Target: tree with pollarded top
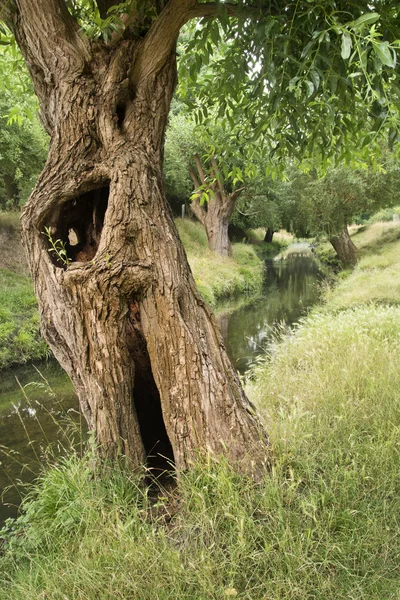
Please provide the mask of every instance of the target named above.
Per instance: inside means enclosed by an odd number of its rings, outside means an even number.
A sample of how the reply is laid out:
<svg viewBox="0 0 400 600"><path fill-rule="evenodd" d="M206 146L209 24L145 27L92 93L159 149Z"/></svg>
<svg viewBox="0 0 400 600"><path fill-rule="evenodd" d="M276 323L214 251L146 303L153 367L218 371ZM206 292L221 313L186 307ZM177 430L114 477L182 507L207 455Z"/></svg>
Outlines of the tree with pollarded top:
<svg viewBox="0 0 400 600"><path fill-rule="evenodd" d="M302 236L306 230L310 236L325 234L332 245L338 258L344 267L354 267L357 261L357 249L349 234L348 227L356 216L362 213L372 214L382 208L395 205L399 203L400 175L396 158L384 151L379 169L352 170L345 167L330 168L322 178L313 173L296 173L285 186L282 194L286 206L291 208L287 212L286 218L295 234Z"/></svg>
<svg viewBox="0 0 400 600"><path fill-rule="evenodd" d="M184 188L189 176L192 183L190 199L192 212L204 227L207 235L209 248L221 256L232 256L232 249L228 229L236 201L254 178L257 171L249 150L238 143L233 147L231 143L232 131L226 132L221 129L215 120L210 128L197 127L189 116L182 112L170 119L166 140L164 169L166 176L166 182L178 189Z"/></svg>
<svg viewBox="0 0 400 600"><path fill-rule="evenodd" d="M391 93L394 83L396 16L390 2L372 4L327 2L322 4L262 2L250 5L179 0L117 3L113 0L0 0L0 16L13 32L27 64L40 105L41 120L51 139L48 160L22 216L23 234L40 309L43 335L75 385L83 414L96 435L101 452L111 457L126 455L133 466L141 465L149 454L158 453L174 461L178 470L187 468L199 451L227 455L232 462L248 469L258 468L268 460L268 439L242 389L236 373L227 357L216 321L198 294L165 197L162 176L164 132L176 79L176 42L181 27L192 18L204 17L197 42L201 61L216 39L215 18L240 49L247 43L250 74L244 67L245 52L232 80L220 81L240 102L241 81L254 87L253 100L244 110L255 110L258 101L269 104L267 123L260 112L253 127L255 136L272 126L271 115L275 114L282 154L288 143L325 149L337 146L343 112L335 114L335 106L347 107L346 117L359 115L373 92L386 111L389 130L395 126ZM288 123L296 114L296 105L300 114L308 105L307 122L318 117L320 128L306 139L302 128L288 132ZM68 260L51 251L59 242L67 250ZM320 135L322 120L329 124L328 142ZM250 64L262 56L263 67L257 70ZM335 92L329 89L335 74L337 78ZM329 79L321 76L328 69Z"/></svg>

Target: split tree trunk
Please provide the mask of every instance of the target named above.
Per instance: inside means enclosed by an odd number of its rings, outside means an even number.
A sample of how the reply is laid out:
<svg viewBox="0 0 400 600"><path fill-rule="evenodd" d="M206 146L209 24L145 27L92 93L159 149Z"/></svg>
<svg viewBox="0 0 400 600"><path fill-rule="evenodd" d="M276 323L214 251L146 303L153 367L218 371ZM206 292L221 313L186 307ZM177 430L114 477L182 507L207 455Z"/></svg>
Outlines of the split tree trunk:
<svg viewBox="0 0 400 600"><path fill-rule="evenodd" d="M187 469L200 452L223 454L246 470L259 470L268 460L268 439L243 391L225 350L216 321L199 295L165 197L162 181L162 156L165 127L176 76L174 43L169 53L161 52L169 27L152 28L154 40L122 40L110 47L85 41L63 7L62 0L19 0L19 19L12 24L30 68L42 108L42 119L51 135L50 156L23 213L23 237L39 303L43 335L72 380L90 429L95 431L102 455L114 458L125 454L135 468L147 459L151 466L162 468L171 460L178 470ZM180 3L166 7L176 17ZM164 58L157 63L156 50Z"/></svg>
<svg viewBox="0 0 400 600"><path fill-rule="evenodd" d="M192 211L205 228L208 241L209 248L221 256L232 256L232 246L229 238L228 231L230 220L234 209L235 203L240 194L242 189L229 193L225 191L222 176L219 170L216 160L212 159L212 164L211 173L214 180L210 186L212 194L207 202L201 203L199 198L194 198L191 205ZM193 168L190 169L190 174L195 187L197 189L207 185L207 182L199 156L195 156L194 159L196 166L197 174Z"/></svg>
<svg viewBox="0 0 400 600"><path fill-rule="evenodd" d="M334 248L339 259L345 267L352 267L356 265L357 259L357 249L350 236L348 230L347 226L346 224L342 231L336 236L330 238L330 242Z"/></svg>

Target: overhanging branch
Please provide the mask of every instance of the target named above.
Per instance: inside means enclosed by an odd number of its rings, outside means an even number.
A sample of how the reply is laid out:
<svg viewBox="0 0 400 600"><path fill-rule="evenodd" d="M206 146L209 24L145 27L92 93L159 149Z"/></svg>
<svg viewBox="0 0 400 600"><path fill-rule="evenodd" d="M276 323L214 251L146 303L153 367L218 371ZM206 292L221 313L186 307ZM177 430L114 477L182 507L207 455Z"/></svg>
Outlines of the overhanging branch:
<svg viewBox="0 0 400 600"><path fill-rule="evenodd" d="M176 42L181 28L189 19L189 14L190 10L196 3L192 0L170 0L155 21L146 35L134 68L132 72L131 78L135 81L157 74L166 63L176 45Z"/></svg>
<svg viewBox="0 0 400 600"><path fill-rule="evenodd" d="M18 0L16 7L9 21L9 26L13 31L23 54L29 65L44 73L44 78L48 80L52 78L56 81L64 78L75 77L82 67L89 54L89 50L85 39L80 34L80 27L68 10L64 0Z"/></svg>

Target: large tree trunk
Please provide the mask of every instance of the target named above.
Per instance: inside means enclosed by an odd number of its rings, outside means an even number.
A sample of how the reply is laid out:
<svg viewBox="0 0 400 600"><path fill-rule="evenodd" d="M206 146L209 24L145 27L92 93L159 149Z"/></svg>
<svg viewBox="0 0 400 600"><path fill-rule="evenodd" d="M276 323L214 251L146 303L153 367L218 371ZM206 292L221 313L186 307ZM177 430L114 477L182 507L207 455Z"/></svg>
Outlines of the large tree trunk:
<svg viewBox="0 0 400 600"><path fill-rule="evenodd" d="M345 225L342 231L337 235L330 238L330 242L335 250L338 257L344 266L348 267L352 267L356 264L357 260L357 249L350 236L348 230L347 225Z"/></svg>
<svg viewBox="0 0 400 600"><path fill-rule="evenodd" d="M205 228L207 236L209 248L220 255L228 257L232 255L232 246L229 238L228 231L230 220L234 209L235 203L243 188L242 188L231 193L225 192L222 175L214 157L211 161L211 173L214 181L211 185L212 194L209 200L202 204L199 198L194 198L191 205L192 211ZM197 174L192 166L190 170L190 175L196 189L207 185L207 180L204 174L203 167L198 156L194 156L194 160L196 165Z"/></svg>
<svg viewBox="0 0 400 600"><path fill-rule="evenodd" d="M14 177L6 173L3 177L4 182L9 203L12 208L16 209L19 207L19 203L20 199L18 186L16 182Z"/></svg>
<svg viewBox="0 0 400 600"><path fill-rule="evenodd" d="M147 42L123 40L113 47L72 45L71 25L65 16L68 42L57 55L47 41L53 34L53 21L45 17L59 0L44 0L48 10L36 18L29 0L19 0L24 9L20 23L29 19L29 27L16 32L34 76L34 65L53 67L53 79L36 77L35 81L44 112L42 117L52 134L49 159L23 214L23 234L40 308L43 334L61 365L71 377L90 428L95 431L102 454L112 457L126 455L134 468L148 459L150 466L164 467L169 459L179 469L187 469L200 451L224 455L247 470L258 469L267 461L267 437L241 387L239 379L228 358L215 319L199 296L165 196L162 181L162 155L165 126L175 81L175 47L165 57L162 65L154 64L154 53L140 53ZM155 29L156 47L164 41L165 31ZM57 44L64 31L57 20ZM43 21L47 26L47 37L42 34ZM136 56L141 56L138 65L131 66Z"/></svg>
<svg viewBox="0 0 400 600"><path fill-rule="evenodd" d="M232 256L232 246L228 234L228 230L230 219L233 209L234 202L231 210L227 210L227 208L221 200L217 193L214 198L210 200L204 210L194 201L192 205L193 212L199 219L205 228L207 236L209 248L221 256Z"/></svg>
<svg viewBox="0 0 400 600"><path fill-rule="evenodd" d="M272 229L268 228L267 228L264 239L264 242L268 243L272 243L274 232Z"/></svg>

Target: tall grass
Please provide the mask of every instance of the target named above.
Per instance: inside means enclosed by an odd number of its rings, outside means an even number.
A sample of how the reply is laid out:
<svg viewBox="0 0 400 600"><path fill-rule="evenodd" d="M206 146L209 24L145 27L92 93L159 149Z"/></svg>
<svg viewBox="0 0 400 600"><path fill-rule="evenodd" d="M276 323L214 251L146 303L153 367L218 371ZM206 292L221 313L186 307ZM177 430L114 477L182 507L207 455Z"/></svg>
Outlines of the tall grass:
<svg viewBox="0 0 400 600"><path fill-rule="evenodd" d="M400 304L400 225L392 223L377 223L353 235L353 239L360 251L360 260L352 273L345 273L345 277L340 280L337 285L326 288L324 298L328 310L345 309L371 302L395 304Z"/></svg>
<svg viewBox="0 0 400 600"><path fill-rule="evenodd" d="M0 369L14 363L20 363L36 359L43 358L48 355L48 349L39 332L39 316L30 278L25 275L16 273L6 269L0 269Z"/></svg>
<svg viewBox="0 0 400 600"><path fill-rule="evenodd" d="M14 526L14 534L3 533L4 549L0 564L0 600L61 599L207 600L234 597L247 600L303 600L307 598L334 600L397 600L400 587L399 563L400 465L399 457L400 407L400 308L371 306L342 312L336 315L315 314L273 350L268 360L256 368L248 389L261 410L270 433L275 456L274 468L257 484L234 472L226 462L200 461L189 472L181 475L174 491L161 490L150 497L142 486L141 474L131 475L118 466L99 468L90 451L81 462L74 454L63 459L43 476L25 503L25 513Z"/></svg>
<svg viewBox="0 0 400 600"><path fill-rule="evenodd" d="M0 211L0 231L10 234L19 232L20 226L20 213L13 211Z"/></svg>

